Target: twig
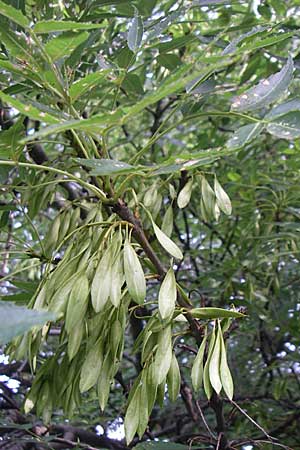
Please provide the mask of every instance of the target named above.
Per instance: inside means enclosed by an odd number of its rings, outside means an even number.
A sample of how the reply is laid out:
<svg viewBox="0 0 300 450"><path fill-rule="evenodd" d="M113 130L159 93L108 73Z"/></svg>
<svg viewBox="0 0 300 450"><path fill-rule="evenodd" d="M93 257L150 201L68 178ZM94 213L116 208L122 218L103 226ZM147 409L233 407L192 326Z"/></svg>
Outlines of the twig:
<svg viewBox="0 0 300 450"><path fill-rule="evenodd" d="M201 408L200 405L199 401L198 400L195 402L198 411L205 426L212 439L216 440L216 437L212 431L211 430L205 418Z"/></svg>
<svg viewBox="0 0 300 450"><path fill-rule="evenodd" d="M261 426L252 418L246 413L246 411L241 408L237 403L232 400L231 399L231 403L250 421L261 431L262 431L265 436L271 441L273 442L274 439L276 440L276 438L273 438L264 430L262 426Z"/></svg>
<svg viewBox="0 0 300 450"><path fill-rule="evenodd" d="M219 450L221 439L223 435L223 433L219 433L217 443L216 449L214 450Z"/></svg>

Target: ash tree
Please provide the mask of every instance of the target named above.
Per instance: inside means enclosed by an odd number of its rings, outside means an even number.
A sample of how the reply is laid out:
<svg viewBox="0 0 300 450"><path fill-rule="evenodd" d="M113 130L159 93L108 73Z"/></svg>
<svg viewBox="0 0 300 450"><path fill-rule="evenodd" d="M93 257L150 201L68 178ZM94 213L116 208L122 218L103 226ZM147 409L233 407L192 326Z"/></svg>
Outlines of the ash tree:
<svg viewBox="0 0 300 450"><path fill-rule="evenodd" d="M296 448L299 443L299 264L299 171L300 103L298 93L300 3L295 0L242 1L100 0L49 3L43 0L0 1L0 148L1 216L0 343L3 352L0 387L0 449L124 449L149 450ZM14 390L12 380L19 382Z"/></svg>

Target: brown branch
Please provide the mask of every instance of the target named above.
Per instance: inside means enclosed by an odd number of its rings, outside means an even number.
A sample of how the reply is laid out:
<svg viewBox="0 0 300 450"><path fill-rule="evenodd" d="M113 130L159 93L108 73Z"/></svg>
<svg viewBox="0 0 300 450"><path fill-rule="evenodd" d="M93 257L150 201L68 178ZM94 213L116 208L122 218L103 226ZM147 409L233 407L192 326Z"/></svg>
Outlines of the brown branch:
<svg viewBox="0 0 300 450"><path fill-rule="evenodd" d="M137 241L141 246L148 257L155 267L160 277L163 278L166 273L166 269L157 255L150 244L143 230L142 225L140 221L130 210L122 199L119 199L117 203L112 207L113 212L115 212L122 219L132 224L133 226L133 235ZM191 314L187 313L186 317L190 325L191 330L198 344L201 344L203 335L203 331L201 326L199 322L193 318ZM179 292L177 292L177 300L179 305L187 309L191 309L191 305L185 300Z"/></svg>
<svg viewBox="0 0 300 450"><path fill-rule="evenodd" d="M198 421L198 416L196 411L195 410L193 402L193 397L192 392L188 385L184 382L182 384L181 382L180 393L182 398L185 404L187 412L193 421L196 422Z"/></svg>
<svg viewBox="0 0 300 450"><path fill-rule="evenodd" d="M220 439L219 446L219 450L225 450L229 449L229 445L228 440L225 433L226 429L226 428L223 411L223 401L214 391L211 398L210 405L215 413L217 423L216 430Z"/></svg>
<svg viewBox="0 0 300 450"><path fill-rule="evenodd" d="M111 439L105 436L99 436L94 433L87 430L68 425L55 424L51 426L49 431L52 433L62 434L63 436L67 433L73 433L75 440L78 439L82 442L91 446L100 447L108 449L117 450L126 450L129 448L120 441Z"/></svg>

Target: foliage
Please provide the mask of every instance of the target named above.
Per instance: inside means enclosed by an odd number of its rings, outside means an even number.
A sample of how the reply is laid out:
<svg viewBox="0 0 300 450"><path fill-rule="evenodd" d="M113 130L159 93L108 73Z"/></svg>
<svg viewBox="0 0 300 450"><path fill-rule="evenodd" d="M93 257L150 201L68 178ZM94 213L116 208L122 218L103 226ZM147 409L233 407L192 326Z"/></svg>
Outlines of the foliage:
<svg viewBox="0 0 300 450"><path fill-rule="evenodd" d="M18 396L24 407L4 434L8 441L21 426L25 448L29 437L38 448L40 438L48 448L94 445L99 448L194 448L237 449L249 444L252 448L295 447L299 441L299 281L298 271L299 171L300 103L297 97L299 60L297 53L300 6L297 1L186 1L96 0L62 3L26 0L22 1L0 1L0 104L1 252L1 305L9 300L26 306L32 315L46 309L52 321L27 324L4 350L11 358L4 372L12 376L16 361L25 361ZM117 420L124 422L126 443L111 439L107 433ZM91 432L98 423L106 430L103 437ZM6 393L3 398L16 408L17 403ZM7 333L11 323L6 321L0 334Z"/></svg>

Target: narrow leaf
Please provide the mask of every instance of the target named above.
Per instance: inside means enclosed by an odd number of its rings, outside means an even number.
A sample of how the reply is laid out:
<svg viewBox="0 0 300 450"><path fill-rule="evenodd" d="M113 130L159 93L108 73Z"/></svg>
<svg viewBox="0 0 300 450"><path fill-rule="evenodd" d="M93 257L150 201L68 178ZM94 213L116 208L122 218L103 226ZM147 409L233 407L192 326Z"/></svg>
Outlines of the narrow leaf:
<svg viewBox="0 0 300 450"><path fill-rule="evenodd" d="M223 55L227 55L235 52L237 49L238 44L243 41L243 40L252 36L254 36L263 32L267 30L269 28L267 27L258 26L253 28L249 31L243 34L232 40L228 46L224 49L222 53Z"/></svg>
<svg viewBox="0 0 300 450"><path fill-rule="evenodd" d="M264 107L277 100L288 87L292 79L294 66L292 58L289 56L287 63L280 71L266 79L234 99L232 106L232 111L253 111Z"/></svg>
<svg viewBox="0 0 300 450"><path fill-rule="evenodd" d="M229 197L225 191L222 187L217 179L217 177L215 177L214 185L214 189L217 201L217 204L221 211L223 211L225 214L230 215L232 211L232 207L231 202Z"/></svg>
<svg viewBox="0 0 300 450"><path fill-rule="evenodd" d="M34 106L30 104L25 104L14 98L0 91L0 99L4 102L10 105L16 109L21 113L26 116L32 119L51 124L58 124L61 120L45 112L40 110Z"/></svg>
<svg viewBox="0 0 300 450"><path fill-rule="evenodd" d="M212 386L210 380L209 371L209 367L212 354L215 342L215 326L212 332L210 339L209 346L206 363L205 364L203 372L203 377L204 391L209 401L210 399L213 391Z"/></svg>
<svg viewBox="0 0 300 450"><path fill-rule="evenodd" d="M159 242L164 249L172 256L177 259L183 259L183 255L181 251L177 245L167 236L162 232L156 224L152 221L154 232Z"/></svg>
<svg viewBox="0 0 300 450"><path fill-rule="evenodd" d="M101 373L99 373L97 388L99 404L102 412L104 410L106 405L107 405L110 389L111 381L111 374L114 369L114 366L110 353L107 353L104 360L103 364L101 368Z"/></svg>
<svg viewBox="0 0 300 450"><path fill-rule="evenodd" d="M0 301L0 315L2 323L0 329L0 345L6 344L10 341L15 337L23 334L28 331L34 326L42 326L45 322L57 319L56 318L56 315L50 312L33 310L25 308L26 307L17 306L10 302L6 302Z"/></svg>
<svg viewBox="0 0 300 450"><path fill-rule="evenodd" d="M126 240L124 246L124 269L126 282L128 289L128 291L131 296L138 304L142 304L144 302L146 294L146 285L144 273L140 262L138 257L135 252L128 240Z"/></svg>
<svg viewBox="0 0 300 450"><path fill-rule="evenodd" d="M193 185L193 179L191 178L185 185L181 191L180 192L177 199L177 204L180 209L182 209L186 207L189 204L191 197Z"/></svg>
<svg viewBox="0 0 300 450"><path fill-rule="evenodd" d="M135 52L140 48L143 36L143 22L137 11L136 12L134 18L131 23L129 29L127 39L128 46L131 51Z"/></svg>
<svg viewBox="0 0 300 450"><path fill-rule="evenodd" d="M255 139L262 131L264 128L264 124L259 122L249 124L241 127L237 129L231 138L227 141L226 146L229 148L236 148L241 147Z"/></svg>
<svg viewBox="0 0 300 450"><path fill-rule="evenodd" d="M192 367L191 374L191 378L193 387L196 393L197 392L198 392L202 384L203 378L203 361L207 338L207 334L206 332L204 336L195 359Z"/></svg>
<svg viewBox="0 0 300 450"><path fill-rule="evenodd" d="M159 22L154 25L154 26L150 28L150 31L148 35L148 40L151 40L160 36L172 23L173 22L181 16L182 12L181 10L177 10L170 13L170 14L163 18L159 20Z"/></svg>
<svg viewBox="0 0 300 450"><path fill-rule="evenodd" d="M68 338L68 356L70 361L74 358L78 351L80 347L82 340L84 332L84 322L80 323L77 323L76 327L73 328L70 332Z"/></svg>
<svg viewBox="0 0 300 450"><path fill-rule="evenodd" d="M135 172L135 167L131 165L124 162L110 159L90 159L77 158L76 161L85 166L92 169L91 174L93 176L99 176L127 174L130 173Z"/></svg>
<svg viewBox="0 0 300 450"><path fill-rule="evenodd" d="M219 327L216 333L216 337L213 351L210 359L209 368L209 374L210 382L213 388L218 395L222 389L222 385L220 375L220 367L221 347L220 336Z"/></svg>
<svg viewBox="0 0 300 450"><path fill-rule="evenodd" d="M230 317L234 318L238 318L245 317L245 315L237 311L224 309L220 308L210 307L204 307L200 308L196 308L189 310L193 317L201 319L213 319L230 318Z"/></svg>
<svg viewBox="0 0 300 450"><path fill-rule="evenodd" d="M79 33L73 32L65 32L53 38L47 42L44 48L47 53L53 61L70 56L77 46L84 42L88 37L88 32L83 32Z"/></svg>
<svg viewBox="0 0 300 450"><path fill-rule="evenodd" d="M95 385L100 374L101 369L103 361L103 352L102 343L97 342L90 350L87 355L81 369L80 380L79 388L81 393L85 392Z"/></svg>
<svg viewBox="0 0 300 450"><path fill-rule="evenodd" d="M169 371L167 375L167 379L168 391L169 397L172 402L175 402L178 397L180 390L180 385L181 379L180 370L176 356L174 352L173 351L172 358L172 359Z"/></svg>
<svg viewBox="0 0 300 450"><path fill-rule="evenodd" d="M83 273L77 278L71 291L68 303L66 317L66 331L71 332L74 327L76 327L78 322L82 321L85 314L88 303L89 287L89 282L86 273Z"/></svg>
<svg viewBox="0 0 300 450"><path fill-rule="evenodd" d="M98 265L92 282L91 289L91 296L93 307L96 312L100 312L104 307L108 300L110 294L112 281L111 278L111 259L110 248L107 248L102 257Z"/></svg>
<svg viewBox="0 0 300 450"><path fill-rule="evenodd" d="M162 224L161 227L162 232L168 236L169 237L171 236L173 229L173 223L174 219L173 214L173 206L171 205L169 205L163 218Z"/></svg>
<svg viewBox="0 0 300 450"><path fill-rule="evenodd" d="M223 4L231 4L232 2L232 0L194 0L192 3L193 6L207 6Z"/></svg>
<svg viewBox="0 0 300 450"><path fill-rule="evenodd" d="M78 80L74 83L72 85L70 88L69 92L71 99L73 102L75 101L81 96L92 89L100 84L105 78L107 71L99 71L97 72L91 73L86 75L85 77Z"/></svg>
<svg viewBox="0 0 300 450"><path fill-rule="evenodd" d="M104 26L103 24L78 22L72 21L47 20L45 21L40 21L36 23L33 29L35 33L39 34L48 33L67 31L83 30L87 30L99 28L103 28Z"/></svg>
<svg viewBox="0 0 300 450"><path fill-rule="evenodd" d="M19 25L24 28L29 28L30 26L29 20L23 15L21 11L2 1L0 1L0 15L2 15L6 17Z"/></svg>
<svg viewBox="0 0 300 450"><path fill-rule="evenodd" d="M291 112L279 118L274 119L272 122L267 125L267 131L271 134L279 138L285 139L292 140L296 139L300 137L300 110L295 112Z"/></svg>
<svg viewBox="0 0 300 450"><path fill-rule="evenodd" d="M221 327L219 321L219 330L221 349L220 373L220 374L222 385L222 386L227 396L231 401L233 397L234 386L233 388L233 382L230 370L228 366L226 352L226 350L222 333Z"/></svg>
<svg viewBox="0 0 300 450"><path fill-rule="evenodd" d="M264 118L270 121L267 126L267 131L277 137L291 140L300 137L300 101L299 97L279 105L273 108Z"/></svg>
<svg viewBox="0 0 300 450"><path fill-rule="evenodd" d="M154 364L153 374L154 380L157 386L161 384L165 379L167 375L171 365L172 357L172 332L171 327L169 324L167 327L159 332L158 339L158 345L155 357Z"/></svg>
<svg viewBox="0 0 300 450"><path fill-rule="evenodd" d="M172 268L170 268L165 276L160 288L159 292L158 303L159 311L162 319L167 319L172 316L175 309L176 300L177 294L176 285L176 281L174 272Z"/></svg>
<svg viewBox="0 0 300 450"><path fill-rule="evenodd" d="M146 377L147 373L143 374L143 375L141 383L140 394L139 415L139 423L137 431L139 438L141 439L147 427L149 419L148 400L147 380Z"/></svg>
<svg viewBox="0 0 300 450"><path fill-rule="evenodd" d="M116 307L118 307L120 303L121 297L121 289L125 279L123 267L123 261L121 252L120 252L112 266L111 271L111 276L112 282L110 292L110 300L112 304Z"/></svg>
<svg viewBox="0 0 300 450"><path fill-rule="evenodd" d="M132 441L137 430L139 423L139 418L140 396L140 387L138 387L135 392L128 406L125 417L124 422L125 433L127 445Z"/></svg>
<svg viewBox="0 0 300 450"><path fill-rule="evenodd" d="M204 219L206 220L210 220L215 218L215 205L216 201L215 194L213 190L209 184L204 176L202 176L201 187L202 198L201 199L203 203L202 204L202 210L204 213Z"/></svg>

